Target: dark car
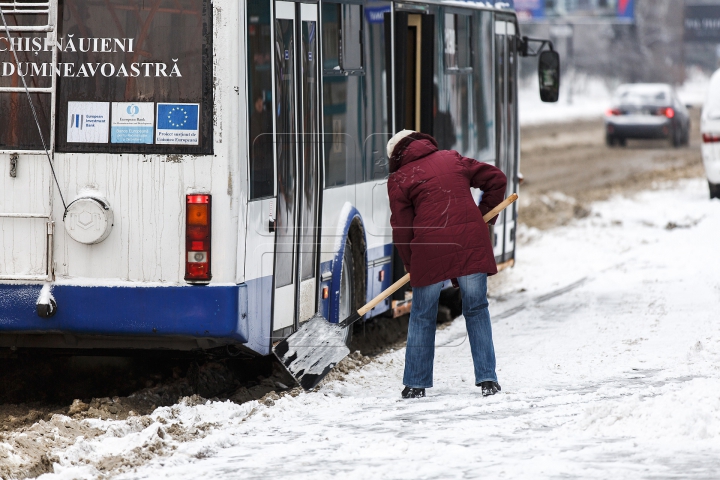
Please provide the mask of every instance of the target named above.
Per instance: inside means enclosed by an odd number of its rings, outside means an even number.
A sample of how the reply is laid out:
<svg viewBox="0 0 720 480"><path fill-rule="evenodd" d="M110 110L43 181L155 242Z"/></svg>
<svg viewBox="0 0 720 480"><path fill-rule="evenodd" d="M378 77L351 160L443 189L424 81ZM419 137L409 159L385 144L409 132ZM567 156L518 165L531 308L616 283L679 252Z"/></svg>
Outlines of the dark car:
<svg viewBox="0 0 720 480"><path fill-rule="evenodd" d="M669 139L674 147L689 144L690 120L687 108L679 101L673 87L667 84L625 84L618 87L613 98L612 107L606 113L605 119L606 137L606 143L610 146L616 145L625 146L627 139Z"/></svg>

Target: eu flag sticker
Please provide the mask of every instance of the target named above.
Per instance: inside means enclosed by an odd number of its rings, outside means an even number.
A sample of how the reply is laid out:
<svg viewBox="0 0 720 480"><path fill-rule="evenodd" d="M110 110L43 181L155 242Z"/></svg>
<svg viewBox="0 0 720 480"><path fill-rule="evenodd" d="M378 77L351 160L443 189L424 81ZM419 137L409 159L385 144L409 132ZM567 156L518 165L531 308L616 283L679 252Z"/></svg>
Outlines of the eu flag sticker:
<svg viewBox="0 0 720 480"><path fill-rule="evenodd" d="M200 105L187 103L157 103L157 115L156 144L172 144L195 145L199 145L199 113Z"/></svg>

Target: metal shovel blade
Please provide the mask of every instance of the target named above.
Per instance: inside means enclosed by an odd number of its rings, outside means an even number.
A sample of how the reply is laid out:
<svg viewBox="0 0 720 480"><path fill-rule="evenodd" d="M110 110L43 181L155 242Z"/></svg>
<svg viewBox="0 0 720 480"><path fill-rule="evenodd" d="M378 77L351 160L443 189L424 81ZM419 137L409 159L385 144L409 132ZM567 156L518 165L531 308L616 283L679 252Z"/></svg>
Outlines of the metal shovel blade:
<svg viewBox="0 0 720 480"><path fill-rule="evenodd" d="M301 325L298 330L275 346L273 352L287 370L296 380L304 390L312 390L336 365L351 352L345 343L344 327L329 322L318 313L309 320Z"/></svg>

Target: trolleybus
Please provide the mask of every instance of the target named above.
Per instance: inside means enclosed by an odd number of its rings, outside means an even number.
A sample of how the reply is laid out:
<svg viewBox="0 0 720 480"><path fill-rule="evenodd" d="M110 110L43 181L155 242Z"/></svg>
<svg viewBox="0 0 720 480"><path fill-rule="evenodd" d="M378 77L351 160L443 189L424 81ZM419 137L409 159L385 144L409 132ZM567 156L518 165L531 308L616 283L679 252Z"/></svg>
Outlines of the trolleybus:
<svg viewBox="0 0 720 480"><path fill-rule="evenodd" d="M269 354L272 345L318 311L332 321L344 318L404 273L392 245L386 184L388 175L385 145L393 132L406 128L434 134L441 147L500 167L508 176L508 193L518 189L517 55L529 52L513 10L483 2L333 0L308 1L254 0L0 0L0 348L209 350L236 347L259 354ZM515 261L516 206L501 215L491 234L498 265L505 266ZM401 292L369 312L368 318L406 309L410 292ZM546 86L557 87L557 71L545 71Z"/></svg>

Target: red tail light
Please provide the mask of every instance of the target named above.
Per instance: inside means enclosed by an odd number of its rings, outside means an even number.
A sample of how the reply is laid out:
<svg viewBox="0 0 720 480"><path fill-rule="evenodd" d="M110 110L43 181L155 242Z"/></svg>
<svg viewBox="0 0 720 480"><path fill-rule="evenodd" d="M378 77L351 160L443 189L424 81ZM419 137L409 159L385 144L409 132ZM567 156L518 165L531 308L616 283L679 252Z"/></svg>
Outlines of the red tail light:
<svg viewBox="0 0 720 480"><path fill-rule="evenodd" d="M659 108L657 114L669 118L669 119L674 118L675 114L675 112L673 108L670 107L666 108Z"/></svg>
<svg viewBox="0 0 720 480"><path fill-rule="evenodd" d="M720 142L720 135L709 134L707 133L703 133L702 136L703 143L715 143Z"/></svg>
<svg viewBox="0 0 720 480"><path fill-rule="evenodd" d="M185 280L191 283L208 283L211 278L211 195L186 195L186 237Z"/></svg>
<svg viewBox="0 0 720 480"><path fill-rule="evenodd" d="M620 109L616 108L614 109L609 109L606 111L606 115L609 116L618 116L623 114L623 113Z"/></svg>

